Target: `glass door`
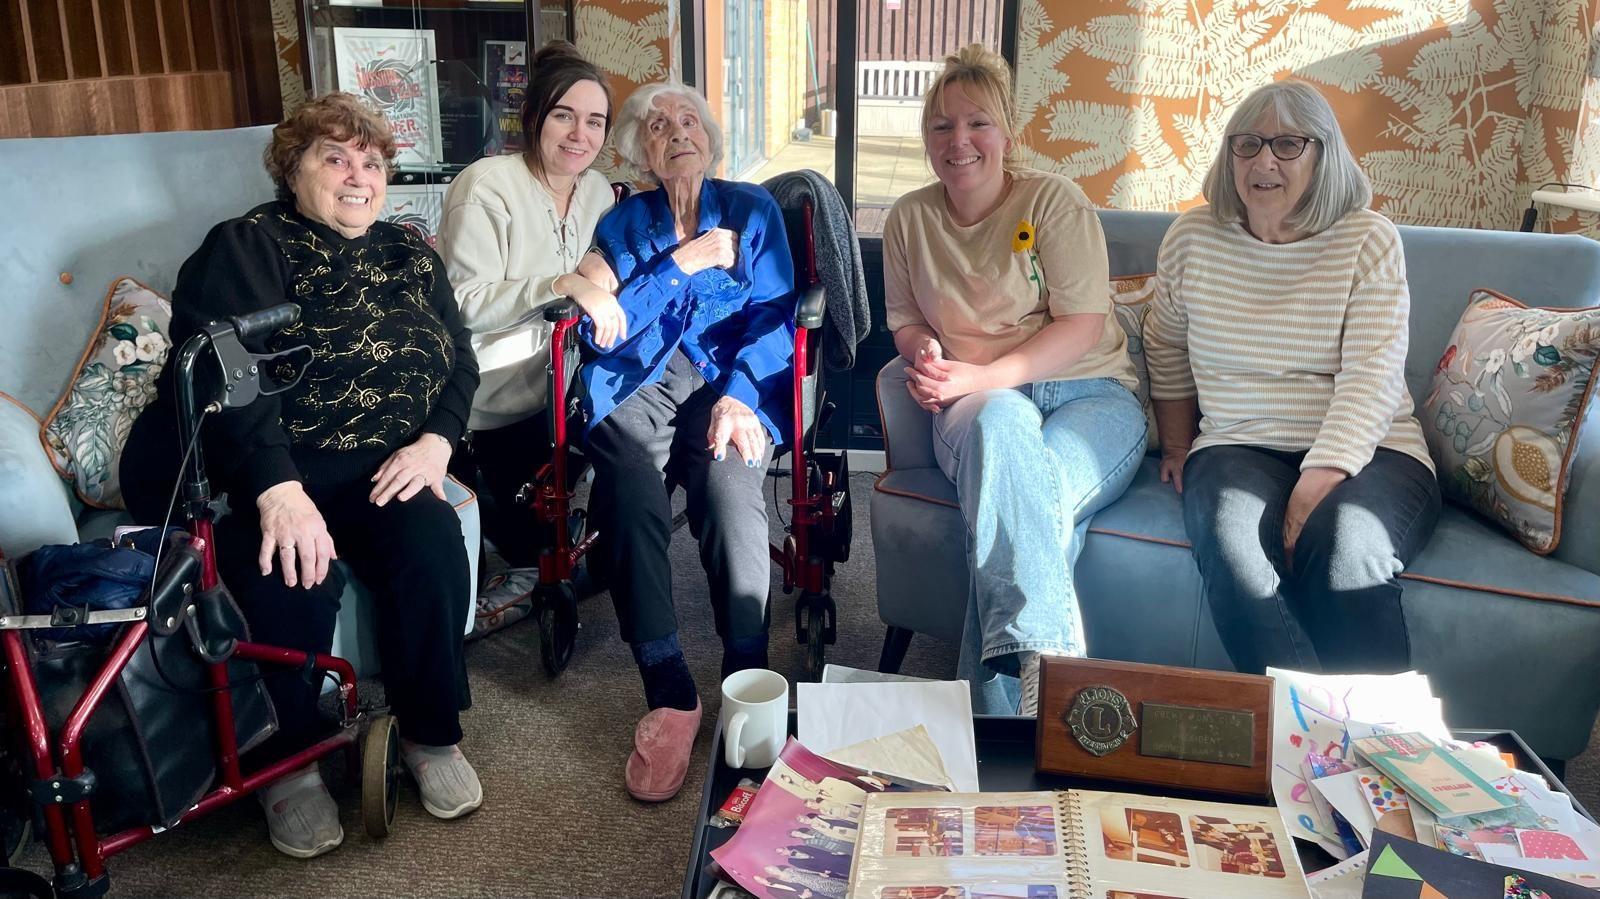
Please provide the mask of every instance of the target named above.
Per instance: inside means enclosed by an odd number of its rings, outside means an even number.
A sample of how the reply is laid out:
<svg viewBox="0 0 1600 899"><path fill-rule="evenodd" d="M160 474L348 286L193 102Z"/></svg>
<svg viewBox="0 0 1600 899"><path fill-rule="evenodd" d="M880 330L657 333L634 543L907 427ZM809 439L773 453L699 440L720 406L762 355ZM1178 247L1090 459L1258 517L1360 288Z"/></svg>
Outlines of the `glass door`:
<svg viewBox="0 0 1600 899"><path fill-rule="evenodd" d="M765 159L765 55L764 0L726 0L724 7L723 124L725 132L728 177L737 179Z"/></svg>

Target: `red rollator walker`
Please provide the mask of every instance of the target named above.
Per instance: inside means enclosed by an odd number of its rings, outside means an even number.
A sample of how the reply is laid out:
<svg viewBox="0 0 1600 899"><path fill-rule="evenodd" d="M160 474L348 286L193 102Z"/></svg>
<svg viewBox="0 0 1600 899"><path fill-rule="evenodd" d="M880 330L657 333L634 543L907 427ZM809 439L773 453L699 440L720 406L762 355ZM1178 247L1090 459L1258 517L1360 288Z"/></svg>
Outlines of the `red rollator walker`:
<svg viewBox="0 0 1600 899"><path fill-rule="evenodd" d="M804 646L803 673L810 681L820 678L827 646L836 641L836 608L830 590L835 563L847 561L852 533L847 458L844 451L817 451L816 440L834 406L825 399L822 358L826 300L817 272L813 209L809 199L800 208L783 210L799 292L794 353L791 440L776 448L774 460L790 453L791 513L783 543L770 549L772 560L782 569L785 594L799 593L795 607L795 639ZM582 313L577 304L567 299L547 307L544 316L553 326L550 363L551 457L518 497L533 507L548 538L539 560L539 582L533 593L533 614L538 622L541 654L546 672L555 677L571 661L578 629L576 576L578 565L599 536L581 510L574 509L569 442L584 424L576 391L580 349L576 328Z"/></svg>
<svg viewBox="0 0 1600 899"><path fill-rule="evenodd" d="M240 341L282 329L299 318L299 306L287 304L210 325L186 342L176 358L180 434L188 448L182 481L189 537L169 539L144 603L127 610L101 611L62 607L47 615L26 615L9 568L0 583L0 641L3 645L5 743L0 745L0 762L19 781L25 810L19 833L8 834L8 849L26 846L28 822L38 820L55 871L54 888L62 897L95 897L110 888L105 860L165 830L215 811L336 750L348 752L349 770L361 770L363 824L372 837L386 836L393 826L400 769L398 734L393 717L359 710L355 671L347 660L233 639L208 628L220 605L236 609L218 578L212 532L216 513L197 434L204 415L250 404L257 396L288 388L300 375L296 370L278 386L271 381L297 350L263 356L248 352ZM216 775L198 802L164 825L146 823L104 835L97 830L93 804L98 781L85 762L84 732L141 649L158 640L188 640L181 649L195 655L205 683L175 685L162 673L166 691L203 695L210 708ZM317 670L337 677L340 720L334 732L310 746L246 775L241 771L234 692L253 684L232 679L229 666L241 662L292 670L280 676L306 676ZM52 734L34 667L41 645L27 631L114 622L126 623L58 731Z"/></svg>

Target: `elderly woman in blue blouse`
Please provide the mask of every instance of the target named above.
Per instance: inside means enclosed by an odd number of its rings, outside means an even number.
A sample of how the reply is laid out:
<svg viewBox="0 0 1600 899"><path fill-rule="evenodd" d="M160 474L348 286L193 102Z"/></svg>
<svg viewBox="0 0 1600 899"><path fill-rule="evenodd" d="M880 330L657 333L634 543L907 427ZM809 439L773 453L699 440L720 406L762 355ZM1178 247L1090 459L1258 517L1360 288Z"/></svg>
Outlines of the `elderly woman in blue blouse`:
<svg viewBox="0 0 1600 899"><path fill-rule="evenodd" d="M781 214L773 199L758 186L709 178L722 157L722 135L702 97L678 83L640 87L623 106L614 132L619 153L659 186L626 199L602 220L595 233L596 249L579 268L589 282L573 296L588 316L580 330L597 354L581 373L589 409L588 453L597 473L590 506L601 528L600 564L607 565L619 623L640 670L650 711L640 720L626 771L628 792L642 801L665 801L681 787L701 713L696 688L678 642L668 557L672 516L668 483L686 487L688 516L709 581L711 601L723 645L722 674L767 664L768 524L762 486L784 411L793 349L795 301L791 260Z"/></svg>

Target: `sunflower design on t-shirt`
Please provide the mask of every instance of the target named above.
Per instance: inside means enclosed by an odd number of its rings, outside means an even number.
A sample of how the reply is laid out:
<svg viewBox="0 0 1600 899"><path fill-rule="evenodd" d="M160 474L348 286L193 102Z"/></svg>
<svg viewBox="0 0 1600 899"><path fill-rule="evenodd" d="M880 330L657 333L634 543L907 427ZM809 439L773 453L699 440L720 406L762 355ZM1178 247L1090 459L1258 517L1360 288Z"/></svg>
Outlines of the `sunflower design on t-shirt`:
<svg viewBox="0 0 1600 899"><path fill-rule="evenodd" d="M1025 254L1030 270L1029 279L1037 284L1042 294L1044 286L1040 272L1037 253L1034 249L1036 230L1029 220L1023 219L1015 226L1012 247L1014 253Z"/></svg>

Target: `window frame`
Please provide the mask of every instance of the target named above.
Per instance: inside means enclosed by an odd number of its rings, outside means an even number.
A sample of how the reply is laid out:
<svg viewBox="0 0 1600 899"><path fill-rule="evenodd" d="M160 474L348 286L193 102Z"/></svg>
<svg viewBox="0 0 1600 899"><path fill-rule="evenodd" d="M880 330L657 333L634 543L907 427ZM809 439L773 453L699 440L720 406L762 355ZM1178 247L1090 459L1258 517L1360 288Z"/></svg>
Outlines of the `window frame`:
<svg viewBox="0 0 1600 899"><path fill-rule="evenodd" d="M856 214L856 160L859 142L856 132L856 106L860 0L833 0L837 25L836 44L839 53L836 62L837 97L850 97L850 103L835 101L837 132L835 139L834 183L853 221ZM705 19L702 0L682 0L680 7L680 45L682 79L686 85L699 88L705 84L710 61L705 58L703 24ZM1000 52L1014 74L1017 64L1020 0L1000 0ZM881 241L880 234L860 235L862 241Z"/></svg>

